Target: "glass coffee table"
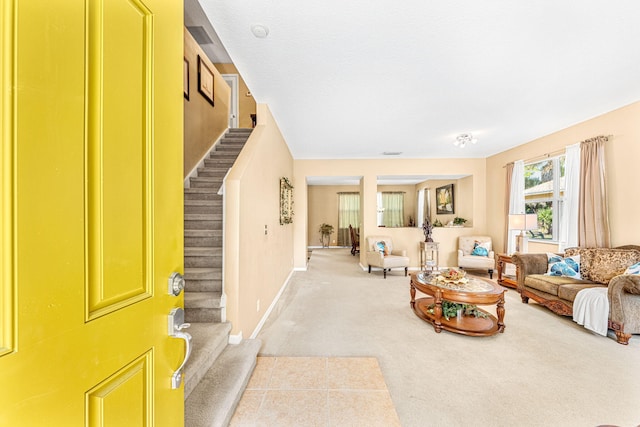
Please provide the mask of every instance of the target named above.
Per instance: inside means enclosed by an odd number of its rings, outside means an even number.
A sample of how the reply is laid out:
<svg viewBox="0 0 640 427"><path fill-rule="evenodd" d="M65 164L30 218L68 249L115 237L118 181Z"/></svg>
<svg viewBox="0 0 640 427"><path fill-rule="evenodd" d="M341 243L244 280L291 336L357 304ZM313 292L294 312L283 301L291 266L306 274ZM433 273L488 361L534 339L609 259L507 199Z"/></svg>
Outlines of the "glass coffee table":
<svg viewBox="0 0 640 427"><path fill-rule="evenodd" d="M490 336L499 332L503 333L505 328L504 321L505 310L504 305L504 295L505 289L495 283L474 277L467 277L463 280L455 282L442 280L442 277L438 278L438 274L430 274L423 272L411 273L410 292L411 298L410 305L417 316L427 322L433 325L436 332L440 333L443 329L452 332L472 336ZM473 315L460 315L447 318L443 315L442 304L444 300L456 303L474 305L496 305L496 316L478 307L478 311L484 315L477 317ZM428 296L416 299L416 290Z"/></svg>

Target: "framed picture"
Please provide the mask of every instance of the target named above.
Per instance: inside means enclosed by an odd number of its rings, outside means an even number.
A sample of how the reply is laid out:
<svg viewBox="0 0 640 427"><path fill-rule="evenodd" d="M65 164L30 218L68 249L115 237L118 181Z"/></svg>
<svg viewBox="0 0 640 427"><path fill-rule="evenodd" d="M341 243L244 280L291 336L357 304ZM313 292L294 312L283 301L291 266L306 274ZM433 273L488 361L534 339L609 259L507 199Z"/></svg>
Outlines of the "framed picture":
<svg viewBox="0 0 640 427"><path fill-rule="evenodd" d="M198 54L198 90L207 101L213 106L214 104L214 77L213 73Z"/></svg>
<svg viewBox="0 0 640 427"><path fill-rule="evenodd" d="M454 214L454 189L453 184L449 184L444 186L436 188L435 196L436 198L436 214Z"/></svg>
<svg viewBox="0 0 640 427"><path fill-rule="evenodd" d="M183 88L184 98L188 100L189 100L189 64L188 60L184 57L183 72Z"/></svg>
<svg viewBox="0 0 640 427"><path fill-rule="evenodd" d="M289 224L293 222L293 187L289 180L285 176L280 179L280 225Z"/></svg>

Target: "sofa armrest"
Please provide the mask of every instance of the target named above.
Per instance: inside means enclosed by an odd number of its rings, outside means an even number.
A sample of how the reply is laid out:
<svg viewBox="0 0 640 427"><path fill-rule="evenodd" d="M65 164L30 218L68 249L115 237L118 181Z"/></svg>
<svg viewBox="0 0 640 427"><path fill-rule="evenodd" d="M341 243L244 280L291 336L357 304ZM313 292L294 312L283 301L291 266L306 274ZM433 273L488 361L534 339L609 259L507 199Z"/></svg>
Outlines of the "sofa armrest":
<svg viewBox="0 0 640 427"><path fill-rule="evenodd" d="M640 295L640 275L627 275L623 274L613 277L608 285L608 295L610 307L610 319L621 324L625 324L625 315L622 302L626 294ZM635 314L626 313L627 316ZM640 313L636 313L635 315L640 315Z"/></svg>
<svg viewBox="0 0 640 427"><path fill-rule="evenodd" d="M488 254L488 258L493 259L495 259L495 252L492 250L493 251L489 251Z"/></svg>
<svg viewBox="0 0 640 427"><path fill-rule="evenodd" d="M548 267L548 256L544 253L522 253L516 252L511 257L513 263L517 266L518 270L517 285L518 283L518 291L524 290L524 281L527 276L533 274L546 274Z"/></svg>
<svg viewBox="0 0 640 427"><path fill-rule="evenodd" d="M391 251L391 255L402 256L406 256L406 249L401 249L403 250L395 250Z"/></svg>

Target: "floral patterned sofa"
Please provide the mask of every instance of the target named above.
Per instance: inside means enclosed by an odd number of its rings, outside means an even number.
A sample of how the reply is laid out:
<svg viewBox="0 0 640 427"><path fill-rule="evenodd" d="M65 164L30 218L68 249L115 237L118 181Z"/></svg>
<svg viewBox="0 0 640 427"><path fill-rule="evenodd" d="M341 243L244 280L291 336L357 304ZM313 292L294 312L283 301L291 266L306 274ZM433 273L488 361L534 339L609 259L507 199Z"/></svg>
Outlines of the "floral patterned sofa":
<svg viewBox="0 0 640 427"><path fill-rule="evenodd" d="M512 259L518 268L518 290L524 304L531 298L559 315L573 316L573 301L580 290L593 287L608 287L609 312L608 327L614 331L619 343L627 345L632 334L640 334L640 274L623 274L628 267L640 262L640 246L629 245L616 248L568 248L564 253L565 258L579 256L580 279L563 275L546 275L549 265L549 256L544 253L514 253Z"/></svg>

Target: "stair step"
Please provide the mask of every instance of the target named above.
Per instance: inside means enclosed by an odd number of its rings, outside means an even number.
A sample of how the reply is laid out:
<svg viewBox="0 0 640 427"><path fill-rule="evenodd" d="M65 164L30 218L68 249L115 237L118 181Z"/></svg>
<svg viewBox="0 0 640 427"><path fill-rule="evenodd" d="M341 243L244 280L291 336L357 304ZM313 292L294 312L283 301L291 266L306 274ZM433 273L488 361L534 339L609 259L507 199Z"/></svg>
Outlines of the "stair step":
<svg viewBox="0 0 640 427"><path fill-rule="evenodd" d="M222 279L212 279L210 280L185 280L185 294L189 292L222 292Z"/></svg>
<svg viewBox="0 0 640 427"><path fill-rule="evenodd" d="M189 192L189 193L185 191L185 192L184 196L185 200L222 200L222 196L217 194L217 192Z"/></svg>
<svg viewBox="0 0 640 427"><path fill-rule="evenodd" d="M220 280L222 276L221 272L221 268L185 268L185 273L184 277L186 281L193 280Z"/></svg>
<svg viewBox="0 0 640 427"><path fill-rule="evenodd" d="M190 267L185 269L185 292L222 292L222 267L210 268L202 268Z"/></svg>
<svg viewBox="0 0 640 427"><path fill-rule="evenodd" d="M185 247L184 252L185 256L222 256L222 248L216 248L212 247L206 248L193 248Z"/></svg>
<svg viewBox="0 0 640 427"><path fill-rule="evenodd" d="M185 307L185 322L190 323L208 323L206 322L215 323L220 323L222 320L222 312L223 308L192 308L186 309Z"/></svg>
<svg viewBox="0 0 640 427"><path fill-rule="evenodd" d="M222 267L222 248L206 247L184 247L184 263L185 267L198 267L202 268L211 267Z"/></svg>
<svg viewBox="0 0 640 427"><path fill-rule="evenodd" d="M221 292L198 292L190 291L184 293L184 305L185 309L190 308L217 309L224 307L221 303Z"/></svg>
<svg viewBox="0 0 640 427"><path fill-rule="evenodd" d="M226 154L234 153L239 154L242 149L242 144L232 144L226 143L228 144L221 144L217 146L213 154L220 153L228 153Z"/></svg>
<svg viewBox="0 0 640 427"><path fill-rule="evenodd" d="M223 166L227 168L230 168L233 164L235 162L235 158L228 159L226 158L206 158L208 159L204 159L205 168L206 167L219 167Z"/></svg>
<svg viewBox="0 0 640 427"><path fill-rule="evenodd" d="M212 187L213 188L219 189L223 182L223 177L202 177L200 176L196 178L190 178L190 188Z"/></svg>
<svg viewBox="0 0 640 427"><path fill-rule="evenodd" d="M222 230L194 229L185 229L184 244L185 247L222 247L223 239L222 234ZM203 231L208 233L199 235L191 235L187 236L187 232L198 231Z"/></svg>
<svg viewBox="0 0 640 427"><path fill-rule="evenodd" d="M185 206L208 206L215 207L222 206L222 198L218 199L220 200L185 200L184 203Z"/></svg>
<svg viewBox="0 0 640 427"><path fill-rule="evenodd" d="M187 220L186 216L192 216L190 215L185 215L184 228L190 230L222 230L222 219L209 219L191 220ZM193 214L196 215L202 215L200 214Z"/></svg>
<svg viewBox="0 0 640 427"><path fill-rule="evenodd" d="M243 340L239 345L228 345L212 367L207 372L185 402L185 425L191 427L197 427L224 426L228 425L242 395L255 368L257 355L261 346L261 340Z"/></svg>
<svg viewBox="0 0 640 427"><path fill-rule="evenodd" d="M222 215L222 200L184 200L184 214L218 214Z"/></svg>
<svg viewBox="0 0 640 427"><path fill-rule="evenodd" d="M224 178L226 175L229 169L227 168L220 168L207 167L203 168L199 168L197 172L198 173L198 177L204 177L208 176L213 177L217 177Z"/></svg>
<svg viewBox="0 0 640 427"><path fill-rule="evenodd" d="M192 342L193 348L191 356L185 368L185 375L184 379L185 383L184 389L185 401L200 381L226 347L228 342L228 337L231 330L231 324L227 322L224 323L192 323L188 330L192 338Z"/></svg>

